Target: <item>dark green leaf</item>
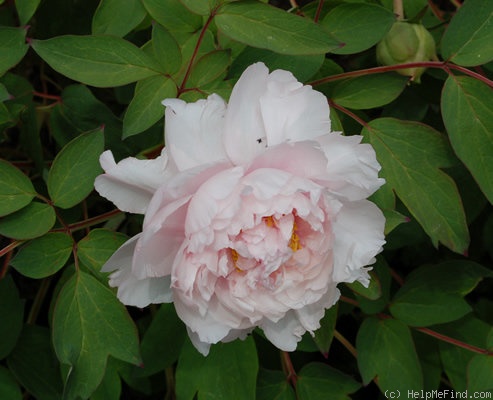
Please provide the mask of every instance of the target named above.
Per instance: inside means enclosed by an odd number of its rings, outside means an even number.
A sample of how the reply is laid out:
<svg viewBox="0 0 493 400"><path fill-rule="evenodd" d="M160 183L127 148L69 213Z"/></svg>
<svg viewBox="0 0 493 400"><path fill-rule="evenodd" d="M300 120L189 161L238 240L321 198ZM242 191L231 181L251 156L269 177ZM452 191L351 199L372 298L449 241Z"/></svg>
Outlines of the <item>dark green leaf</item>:
<svg viewBox="0 0 493 400"><path fill-rule="evenodd" d="M261 368L258 375L256 400L296 400L296 395L292 387L288 382L285 374L280 371L272 371Z"/></svg>
<svg viewBox="0 0 493 400"><path fill-rule="evenodd" d="M176 373L176 396L182 400L191 400L198 390L198 398L202 400L228 400L232 399L239 400L255 400L255 385L258 368L257 353L253 339L250 337L243 341L237 340L230 343L219 343L211 347L209 355L205 357L198 353L189 340L185 342L180 356ZM229 370L233 373L224 373Z"/></svg>
<svg viewBox="0 0 493 400"><path fill-rule="evenodd" d="M56 353L60 362L71 367L65 386L64 398L68 400L76 399L77 397L88 398L99 385L103 379L108 356L111 355L116 358L135 364L140 364L137 331L125 308L117 299L112 292L91 276L82 272L78 272L65 284L58 297L53 318L53 341Z"/></svg>
<svg viewBox="0 0 493 400"><path fill-rule="evenodd" d="M124 234L103 229L92 229L88 235L78 242L78 257L83 264L99 272L101 268L110 257L128 238Z"/></svg>
<svg viewBox="0 0 493 400"><path fill-rule="evenodd" d="M469 235L464 212L456 185L451 178L437 168L451 166L453 161L450 151L444 138L439 133L428 126L419 123L402 121L389 118L374 119L362 131L367 141L373 145L382 168L382 174L386 180L436 245L440 242L456 252L465 253L469 243Z"/></svg>
<svg viewBox="0 0 493 400"><path fill-rule="evenodd" d="M426 265L412 271L406 279L405 284L399 289L392 302L390 309L393 316L412 326L426 326L454 321L462 317L471 311L471 307L462 297L470 292L486 276L493 277L493 273L480 265L469 261L449 261L434 266Z"/></svg>
<svg viewBox="0 0 493 400"><path fill-rule="evenodd" d="M344 81L336 85L331 97L334 102L345 107L356 109L366 109L379 107L389 103L399 96L404 89L409 78L393 73L387 73L381 74L367 75Z"/></svg>
<svg viewBox="0 0 493 400"><path fill-rule="evenodd" d="M441 106L443 119L454 151L467 167L490 202L493 203L493 102L492 89L483 83L471 77L450 75L445 84L442 94Z"/></svg>
<svg viewBox="0 0 493 400"><path fill-rule="evenodd" d="M390 29L395 19L394 13L382 7L375 5L374 4L342 4L332 9L324 18L321 23L326 30L343 44L341 47L331 51L336 54L351 54L360 52L369 48L378 43Z"/></svg>
<svg viewBox="0 0 493 400"><path fill-rule="evenodd" d="M358 352L358 365L364 384L368 384L374 377L378 375L378 385L382 392L399 390L402 394L410 390L423 390L423 380L421 368L414 346L409 328L400 321L389 319L379 320L374 317L368 317L361 325L357 336L356 345Z"/></svg>
<svg viewBox="0 0 493 400"><path fill-rule="evenodd" d="M18 342L14 350L8 358L8 365L16 377L27 390L38 400L58 400L62 397L63 384L61 378L60 367L55 355L51 341L51 335L49 329L33 325L26 325L23 330Z"/></svg>
<svg viewBox="0 0 493 400"><path fill-rule="evenodd" d="M299 400L323 399L329 392L331 400L350 400L349 394L353 393L359 389L361 385L349 376L327 365L320 363L311 363L304 366L299 373L296 387Z"/></svg>
<svg viewBox="0 0 493 400"><path fill-rule="evenodd" d="M230 52L226 50L217 50L203 56L194 64L188 81L186 86L193 87L197 87L199 88L209 83L223 75L224 76L227 68L231 61Z"/></svg>
<svg viewBox="0 0 493 400"><path fill-rule="evenodd" d="M41 1L42 0L15 0L15 4L21 25L26 25L35 13Z"/></svg>
<svg viewBox="0 0 493 400"><path fill-rule="evenodd" d="M117 369L118 367L117 360L110 357L107 364L105 374L101 383L95 391L91 396L91 400L121 400L121 382L119 374Z"/></svg>
<svg viewBox="0 0 493 400"><path fill-rule="evenodd" d="M178 0L169 0L165 1L159 0L142 0L143 5L144 5L151 17L170 31L195 32L202 26L202 17L193 13Z"/></svg>
<svg viewBox="0 0 493 400"><path fill-rule="evenodd" d="M359 306L365 314L374 314L379 313L386 309L390 300L390 291L392 278L390 274L390 266L386 263L384 258L379 256L376 262L372 267L375 274L378 278L382 294L377 300L371 300L366 297L362 296L355 292L355 296L358 302Z"/></svg>
<svg viewBox="0 0 493 400"><path fill-rule="evenodd" d="M122 37L124 36L142 22L146 15L146 11L140 0L126 0L123 2L119 0L101 0L92 20L92 34L107 34Z"/></svg>
<svg viewBox="0 0 493 400"><path fill-rule="evenodd" d="M33 240L21 248L11 263L16 270L25 276L36 279L40 279L54 274L64 266L70 256L72 249L72 240L64 233L57 232L55 233L49 233Z"/></svg>
<svg viewBox="0 0 493 400"><path fill-rule="evenodd" d="M69 208L79 203L93 190L94 180L102 171L99 162L99 157L104 149L104 143L103 128L101 128L81 135L73 140L62 149L56 157L49 172L47 185L50 196L56 206L63 208Z"/></svg>
<svg viewBox="0 0 493 400"><path fill-rule="evenodd" d="M165 28L158 24L154 24L152 32L152 46L155 58L163 68L163 72L170 75L178 71L180 68L182 61L182 57L180 47L174 38Z"/></svg>
<svg viewBox="0 0 493 400"><path fill-rule="evenodd" d="M346 283L347 286L354 292L370 300L375 300L381 297L382 292L379 279L373 271L370 271L370 283L368 287L364 287L358 280L352 283Z"/></svg>
<svg viewBox="0 0 493 400"><path fill-rule="evenodd" d="M162 304L153 319L142 340L141 349L144 368L135 369L135 376L149 376L167 368L177 361L179 355L186 335L186 330L184 325L177 315L172 304Z"/></svg>
<svg viewBox="0 0 493 400"><path fill-rule="evenodd" d="M8 70L17 64L25 55L28 49L28 45L25 43L26 29L0 26L0 76L4 74Z"/></svg>
<svg viewBox="0 0 493 400"><path fill-rule="evenodd" d="M0 359L5 358L12 350L16 344L21 331L24 311L24 306L19 296L17 288L9 274L6 277L0 280L0 319L2 322L0 325L0 336L2 339L0 342Z"/></svg>
<svg viewBox="0 0 493 400"><path fill-rule="evenodd" d="M18 211L0 219L0 234L10 238L21 240L26 239L30 239L41 236L48 232L53 226L56 219L56 215L53 208L45 203L31 202L30 204Z"/></svg>
<svg viewBox="0 0 493 400"><path fill-rule="evenodd" d="M460 7L450 23L442 39L441 43L442 55L444 59L453 61L454 63L465 66L473 66L485 64L493 59L493 2L481 0L469 0Z"/></svg>
<svg viewBox="0 0 493 400"><path fill-rule="evenodd" d="M253 47L266 49L283 54L301 55L318 54L324 54L338 47L339 43L327 33L318 25L309 20L256 1L245 1L226 4L220 8L215 18L216 25L221 32L235 40Z"/></svg>
<svg viewBox="0 0 493 400"><path fill-rule="evenodd" d="M164 107L161 103L163 99L176 97L177 91L176 83L169 78L161 75L157 75L138 82L135 89L135 94L125 114L123 122L123 138L138 134L152 126L160 119L164 118Z"/></svg>
<svg viewBox="0 0 493 400"><path fill-rule="evenodd" d="M429 335L427 335L416 330L415 329L412 333L419 360L422 368L423 374L424 390L427 391L437 390L439 388L442 375L442 369L438 344L436 339Z"/></svg>
<svg viewBox="0 0 493 400"><path fill-rule="evenodd" d="M0 216L4 216L20 209L24 207L30 203L36 193L32 184L29 178L25 176L22 172L11 164L4 160L0 159Z"/></svg>
<svg viewBox="0 0 493 400"><path fill-rule="evenodd" d="M0 366L0 398L8 400L21 400L23 399L21 391L15 379L7 368Z"/></svg>
<svg viewBox="0 0 493 400"><path fill-rule="evenodd" d="M202 15L208 15L214 8L218 6L218 4L223 0L204 0L200 1L192 0L180 0L188 9L197 14Z"/></svg>
<svg viewBox="0 0 493 400"><path fill-rule="evenodd" d="M105 87L118 86L137 81L159 73L160 68L158 64L141 50L126 40L113 36L79 36L67 35L45 40L32 40L32 46L39 56L58 72L74 80L97 87Z"/></svg>
<svg viewBox="0 0 493 400"><path fill-rule="evenodd" d="M473 392L480 392L493 391L493 357L485 355L475 355L472 359L468 365L468 391Z"/></svg>
<svg viewBox="0 0 493 400"><path fill-rule="evenodd" d="M320 328L315 332L315 336L313 338L318 348L322 354L327 355L332 341L337 319L338 311L338 305L336 304L330 308L325 310L324 317L320 321Z"/></svg>

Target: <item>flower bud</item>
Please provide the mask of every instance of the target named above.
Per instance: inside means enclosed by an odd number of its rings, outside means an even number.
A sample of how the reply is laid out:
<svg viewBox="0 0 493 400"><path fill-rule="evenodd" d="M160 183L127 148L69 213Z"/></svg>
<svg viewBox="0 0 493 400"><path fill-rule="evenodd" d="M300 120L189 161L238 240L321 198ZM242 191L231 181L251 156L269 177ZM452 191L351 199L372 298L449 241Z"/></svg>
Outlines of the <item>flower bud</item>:
<svg viewBox="0 0 493 400"><path fill-rule="evenodd" d="M424 26L420 24L415 24L401 21L397 21L393 25L391 29L377 46L376 50L377 60L380 64L387 65L392 65L415 62L423 62L437 59L435 51L435 42L432 36ZM425 68L407 68L397 70L398 73L407 76L411 76L413 81L419 82Z"/></svg>

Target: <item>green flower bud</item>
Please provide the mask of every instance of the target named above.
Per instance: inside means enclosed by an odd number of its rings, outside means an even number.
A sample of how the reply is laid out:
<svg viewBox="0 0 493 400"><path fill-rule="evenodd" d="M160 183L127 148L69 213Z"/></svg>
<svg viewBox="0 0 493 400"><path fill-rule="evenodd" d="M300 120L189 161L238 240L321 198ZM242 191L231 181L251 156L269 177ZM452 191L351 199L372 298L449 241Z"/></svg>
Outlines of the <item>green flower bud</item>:
<svg viewBox="0 0 493 400"><path fill-rule="evenodd" d="M423 25L398 21L393 24L391 29L377 46L376 50L377 60L381 65L393 65L414 62L420 62L433 60L437 60L436 53L435 42L432 36ZM408 68L396 70L399 73L406 76L411 76L413 81L420 82L420 77L426 68Z"/></svg>

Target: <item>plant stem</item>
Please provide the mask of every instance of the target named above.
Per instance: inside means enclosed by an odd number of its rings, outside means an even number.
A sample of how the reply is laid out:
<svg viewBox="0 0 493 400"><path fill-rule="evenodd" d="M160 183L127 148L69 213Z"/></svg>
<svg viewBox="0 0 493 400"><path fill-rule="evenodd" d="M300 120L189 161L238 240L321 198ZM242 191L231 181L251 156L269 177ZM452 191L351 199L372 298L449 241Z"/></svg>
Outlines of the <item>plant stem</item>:
<svg viewBox="0 0 493 400"><path fill-rule="evenodd" d="M297 375L295 370L288 352L284 351L281 351L281 362L283 370L286 375L288 381L294 388L296 385L297 379Z"/></svg>
<svg viewBox="0 0 493 400"><path fill-rule="evenodd" d="M320 17L321 12L323 8L324 0L319 0L316 12L314 18L314 22L316 22L317 23Z"/></svg>
<svg viewBox="0 0 493 400"><path fill-rule="evenodd" d="M404 20L404 14L403 1L401 0L393 0L393 11L398 21L400 21Z"/></svg>
<svg viewBox="0 0 493 400"><path fill-rule="evenodd" d="M35 324L38 315L40 310L49 288L51 281L51 276L42 280L35 297L33 303L26 321L26 323L30 325Z"/></svg>
<svg viewBox="0 0 493 400"><path fill-rule="evenodd" d="M357 357L357 351L355 347L341 334L335 329L334 330L334 337L351 353L356 359Z"/></svg>

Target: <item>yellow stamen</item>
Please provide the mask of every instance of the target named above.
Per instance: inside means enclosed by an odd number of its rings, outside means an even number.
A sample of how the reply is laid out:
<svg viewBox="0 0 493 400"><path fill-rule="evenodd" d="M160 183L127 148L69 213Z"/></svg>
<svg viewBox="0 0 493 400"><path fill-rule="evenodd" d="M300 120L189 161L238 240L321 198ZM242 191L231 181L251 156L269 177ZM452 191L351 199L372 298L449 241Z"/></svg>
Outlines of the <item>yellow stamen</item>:
<svg viewBox="0 0 493 400"><path fill-rule="evenodd" d="M239 256L236 250L230 248L231 254L231 255L235 269L239 272L244 272L238 267L237 262L239 258Z"/></svg>
<svg viewBox="0 0 493 400"><path fill-rule="evenodd" d="M266 225L270 228L274 226L275 226L275 221L273 217L274 216L264 216L266 217L262 217L262 219Z"/></svg>
<svg viewBox="0 0 493 400"><path fill-rule="evenodd" d="M298 234L296 233L297 229L297 225L295 221L293 224L293 228L292 233L288 247L289 246L292 250L294 252L295 252L301 249L303 249L302 248Z"/></svg>

